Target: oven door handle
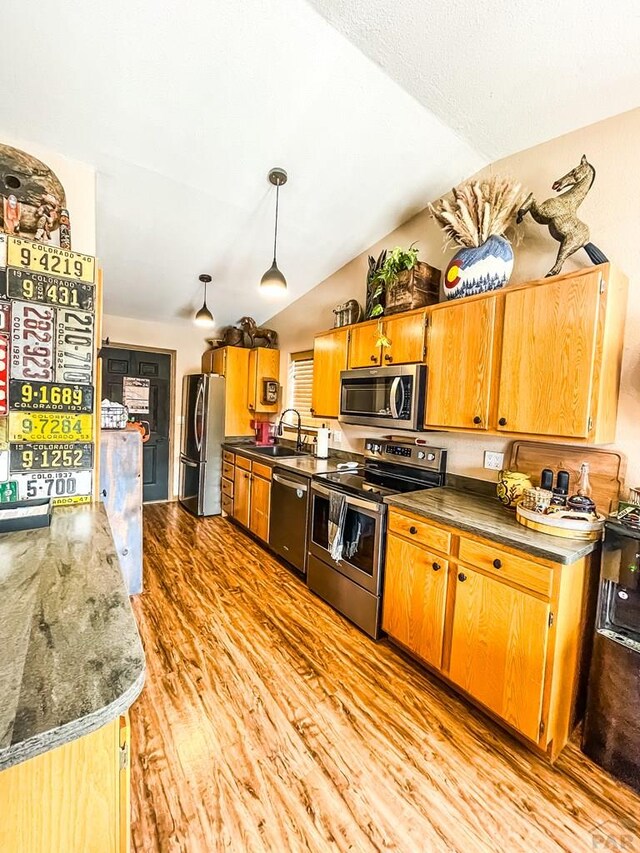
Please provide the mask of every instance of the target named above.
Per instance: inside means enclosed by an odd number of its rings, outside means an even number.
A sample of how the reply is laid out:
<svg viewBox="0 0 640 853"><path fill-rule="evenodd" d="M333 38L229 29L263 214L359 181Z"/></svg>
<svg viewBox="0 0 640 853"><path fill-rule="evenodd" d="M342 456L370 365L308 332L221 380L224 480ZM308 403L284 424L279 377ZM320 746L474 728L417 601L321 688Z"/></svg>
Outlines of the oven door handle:
<svg viewBox="0 0 640 853"><path fill-rule="evenodd" d="M383 505L376 502L371 502L359 499L350 495L345 495L347 505L367 510L379 514L383 509ZM312 491L323 496L328 498L332 491L314 482L312 489Z"/></svg>
<svg viewBox="0 0 640 853"><path fill-rule="evenodd" d="M397 394L398 388L401 383L401 376L396 376L393 381L391 385L390 394L390 406L392 417L397 420L399 417L397 405ZM404 396L404 390L403 392L403 398ZM403 403L404 405L404 398Z"/></svg>

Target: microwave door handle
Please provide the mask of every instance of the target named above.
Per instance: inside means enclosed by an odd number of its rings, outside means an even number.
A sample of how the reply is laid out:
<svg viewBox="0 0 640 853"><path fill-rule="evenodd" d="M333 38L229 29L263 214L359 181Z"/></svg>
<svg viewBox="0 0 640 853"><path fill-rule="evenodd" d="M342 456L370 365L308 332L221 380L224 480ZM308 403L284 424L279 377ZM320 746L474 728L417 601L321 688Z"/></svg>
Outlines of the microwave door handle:
<svg viewBox="0 0 640 853"><path fill-rule="evenodd" d="M390 406L392 417L397 420L399 417L397 406L396 404L397 400L397 394L398 388L401 383L401 377L397 375L394 379L391 386L390 397ZM404 396L404 390L403 392L403 398ZM404 405L404 398L403 403Z"/></svg>

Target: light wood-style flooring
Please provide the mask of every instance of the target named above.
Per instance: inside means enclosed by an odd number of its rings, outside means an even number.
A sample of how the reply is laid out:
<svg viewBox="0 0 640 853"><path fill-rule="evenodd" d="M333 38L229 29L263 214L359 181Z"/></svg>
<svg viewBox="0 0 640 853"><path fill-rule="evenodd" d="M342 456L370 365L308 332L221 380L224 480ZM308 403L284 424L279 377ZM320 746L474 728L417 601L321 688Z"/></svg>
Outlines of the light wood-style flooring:
<svg viewBox="0 0 640 853"><path fill-rule="evenodd" d="M145 592L134 601L148 664L146 689L132 710L133 849L136 853L232 851L404 851L571 851L640 849L640 799L590 762L572 743L551 768L386 642L374 643L309 592L303 583L225 518L196 520L174 503L145 507Z"/></svg>

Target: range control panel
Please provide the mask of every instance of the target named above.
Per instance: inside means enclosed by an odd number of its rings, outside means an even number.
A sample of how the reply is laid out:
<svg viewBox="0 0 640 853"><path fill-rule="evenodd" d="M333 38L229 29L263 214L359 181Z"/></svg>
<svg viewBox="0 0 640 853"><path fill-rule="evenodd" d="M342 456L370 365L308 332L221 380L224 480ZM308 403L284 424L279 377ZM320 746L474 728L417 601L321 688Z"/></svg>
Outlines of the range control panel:
<svg viewBox="0 0 640 853"><path fill-rule="evenodd" d="M365 439L365 456L369 458L404 464L439 471L446 471L447 450L433 447L415 443L421 439L403 442L386 439Z"/></svg>

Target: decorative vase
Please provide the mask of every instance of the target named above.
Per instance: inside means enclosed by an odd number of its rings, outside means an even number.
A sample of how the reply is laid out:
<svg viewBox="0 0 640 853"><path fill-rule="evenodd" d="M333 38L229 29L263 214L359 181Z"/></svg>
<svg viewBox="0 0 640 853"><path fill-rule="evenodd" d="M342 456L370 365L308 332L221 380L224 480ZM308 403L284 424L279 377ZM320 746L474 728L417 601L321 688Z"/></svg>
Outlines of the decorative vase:
<svg viewBox="0 0 640 853"><path fill-rule="evenodd" d="M444 290L446 299L454 299L478 294L498 289L504 286L509 279L513 269L514 256L511 244L503 236L490 236L481 246L469 248L460 247L446 269L444 279Z"/></svg>
<svg viewBox="0 0 640 853"><path fill-rule="evenodd" d="M497 496L504 506L513 510L522 498L525 490L532 488L532 483L528 475L513 471L503 470L500 474L500 479L497 484Z"/></svg>

